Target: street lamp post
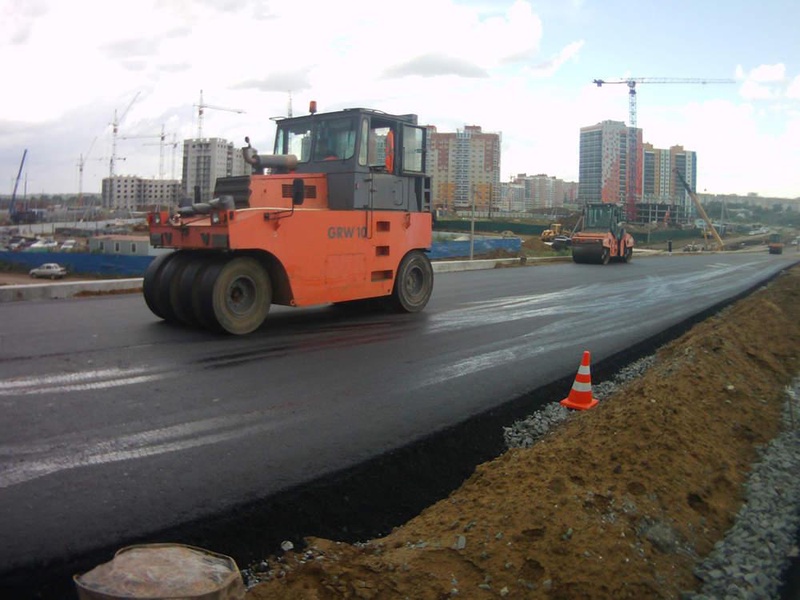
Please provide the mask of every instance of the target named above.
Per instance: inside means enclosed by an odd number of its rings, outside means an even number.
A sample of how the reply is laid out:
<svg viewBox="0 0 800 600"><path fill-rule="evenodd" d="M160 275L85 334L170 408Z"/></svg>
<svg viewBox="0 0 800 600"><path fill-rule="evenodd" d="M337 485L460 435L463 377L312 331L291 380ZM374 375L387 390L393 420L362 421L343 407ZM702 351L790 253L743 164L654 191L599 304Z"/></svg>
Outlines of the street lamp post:
<svg viewBox="0 0 800 600"><path fill-rule="evenodd" d="M475 184L472 184L471 188L472 194L471 220L470 239L470 253L469 258L471 262L473 260L474 252L474 239L475 217Z"/></svg>

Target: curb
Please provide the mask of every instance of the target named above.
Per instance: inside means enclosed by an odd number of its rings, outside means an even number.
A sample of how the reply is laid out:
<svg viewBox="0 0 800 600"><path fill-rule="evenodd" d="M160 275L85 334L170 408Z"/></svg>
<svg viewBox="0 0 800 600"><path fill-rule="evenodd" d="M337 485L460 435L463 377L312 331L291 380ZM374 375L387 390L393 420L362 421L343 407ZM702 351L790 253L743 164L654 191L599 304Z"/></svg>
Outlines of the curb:
<svg viewBox="0 0 800 600"><path fill-rule="evenodd" d="M37 300L67 299L84 295L89 296L123 293L141 293L143 279L141 278L44 283L0 286L0 303L20 301ZM444 273L491 269L502 267L527 266L538 263L572 262L569 256L555 256L551 257L517 258L441 261L432 261L433 273Z"/></svg>
<svg viewBox="0 0 800 600"><path fill-rule="evenodd" d="M120 293L141 293L143 278L122 279L87 281L43 283L0 286L0 303L20 301L64 299L77 297L82 295L91 296ZM499 265L518 265L522 262L517 258L508 259L452 261L432 262L434 273L452 272L483 269L492 269Z"/></svg>

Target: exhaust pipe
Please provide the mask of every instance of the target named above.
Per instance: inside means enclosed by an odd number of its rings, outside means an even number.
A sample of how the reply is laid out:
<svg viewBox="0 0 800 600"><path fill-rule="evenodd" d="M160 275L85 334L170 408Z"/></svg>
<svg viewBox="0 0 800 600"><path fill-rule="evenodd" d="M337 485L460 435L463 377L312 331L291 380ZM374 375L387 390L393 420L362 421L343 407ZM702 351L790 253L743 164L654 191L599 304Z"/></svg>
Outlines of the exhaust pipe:
<svg viewBox="0 0 800 600"><path fill-rule="evenodd" d="M299 161L295 155L258 155L257 150L250 145L249 137L244 138L248 146L242 148L243 157L246 162L256 168L262 170L268 168L279 169L283 171L288 172L295 170Z"/></svg>

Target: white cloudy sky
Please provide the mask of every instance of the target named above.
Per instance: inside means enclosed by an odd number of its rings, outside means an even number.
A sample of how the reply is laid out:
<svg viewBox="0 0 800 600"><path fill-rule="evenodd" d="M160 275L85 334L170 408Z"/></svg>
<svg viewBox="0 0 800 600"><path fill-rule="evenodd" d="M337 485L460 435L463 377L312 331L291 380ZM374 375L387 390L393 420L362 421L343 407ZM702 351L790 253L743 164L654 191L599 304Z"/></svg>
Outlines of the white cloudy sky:
<svg viewBox="0 0 800 600"><path fill-rule="evenodd" d="M117 174L158 176L161 128L179 140L197 135L197 107L201 88L206 104L245 112L205 109L203 135L229 139L240 145L247 134L262 152L270 149L274 128L270 117L287 115L290 92L294 114L304 113L311 98L324 110L361 106L396 113L417 113L420 122L448 132L472 124L502 135L502 180L518 173L543 173L577 181L579 128L606 119L628 121L628 88L624 85L595 86L591 80L636 77L735 79L733 84L638 84L638 122L647 141L664 148L678 143L698 153L698 191L799 197L800 191L800 50L795 29L800 20L800 3L795 0L660 1L602 0L205 0L0 0L0 194L11 194L24 148L28 150L25 171L28 193L77 192L79 184L78 161L84 156L83 191L96 193L108 171L114 115L121 116L117 149ZM165 176L172 175L172 150L165 149ZM175 175L180 178L180 147L176 154Z"/></svg>

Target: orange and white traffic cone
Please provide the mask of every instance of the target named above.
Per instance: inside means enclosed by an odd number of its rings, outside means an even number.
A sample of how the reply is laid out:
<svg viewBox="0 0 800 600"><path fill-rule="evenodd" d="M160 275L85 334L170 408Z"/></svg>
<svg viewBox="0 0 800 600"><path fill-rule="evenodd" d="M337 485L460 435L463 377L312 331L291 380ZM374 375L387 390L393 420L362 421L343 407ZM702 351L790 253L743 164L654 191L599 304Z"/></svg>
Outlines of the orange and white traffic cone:
<svg viewBox="0 0 800 600"><path fill-rule="evenodd" d="M582 360L571 390L567 398L560 401L561 405L571 409L584 410L592 408L598 404L598 399L594 398L592 392L590 365L590 351L584 351Z"/></svg>

